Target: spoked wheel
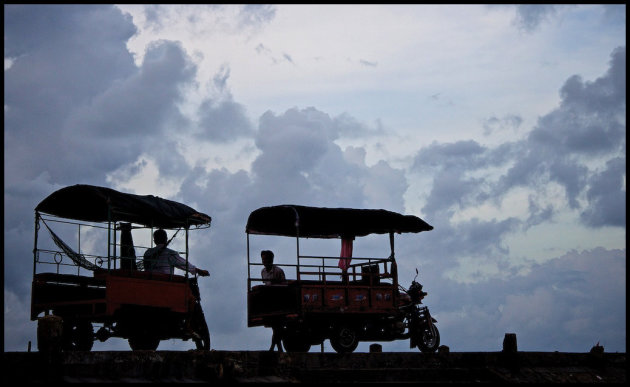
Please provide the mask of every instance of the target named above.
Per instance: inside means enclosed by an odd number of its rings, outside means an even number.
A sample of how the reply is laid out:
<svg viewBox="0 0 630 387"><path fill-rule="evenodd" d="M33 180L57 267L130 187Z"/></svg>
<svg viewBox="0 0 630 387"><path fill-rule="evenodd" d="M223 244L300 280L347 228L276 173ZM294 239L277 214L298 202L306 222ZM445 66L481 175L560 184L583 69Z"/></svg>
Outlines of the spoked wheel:
<svg viewBox="0 0 630 387"><path fill-rule="evenodd" d="M193 336L193 340L198 350L210 350L210 335L208 327L200 304L196 304L192 322L191 321L192 328L194 332Z"/></svg>
<svg viewBox="0 0 630 387"><path fill-rule="evenodd" d="M284 334L282 341L283 345L287 352L307 352L311 349L311 344L305 336L295 333Z"/></svg>
<svg viewBox="0 0 630 387"><path fill-rule="evenodd" d="M350 353L354 351L357 347L359 342L358 337L357 331L350 327L346 326L342 326L334 331L332 337L330 338L330 342L334 350L338 353Z"/></svg>
<svg viewBox="0 0 630 387"><path fill-rule="evenodd" d="M154 333L146 330L139 330L132 335L128 338L128 342L132 350L156 350L158 347L160 342L160 338Z"/></svg>
<svg viewBox="0 0 630 387"><path fill-rule="evenodd" d="M420 333L419 340L417 345L421 352L430 353L436 352L439 346L440 342L440 336L439 331L435 324L431 323L431 324L422 328Z"/></svg>
<svg viewBox="0 0 630 387"><path fill-rule="evenodd" d="M89 351L92 349L94 341L94 335L93 326L91 322L83 320L74 320L70 319L63 322L62 347L64 351Z"/></svg>

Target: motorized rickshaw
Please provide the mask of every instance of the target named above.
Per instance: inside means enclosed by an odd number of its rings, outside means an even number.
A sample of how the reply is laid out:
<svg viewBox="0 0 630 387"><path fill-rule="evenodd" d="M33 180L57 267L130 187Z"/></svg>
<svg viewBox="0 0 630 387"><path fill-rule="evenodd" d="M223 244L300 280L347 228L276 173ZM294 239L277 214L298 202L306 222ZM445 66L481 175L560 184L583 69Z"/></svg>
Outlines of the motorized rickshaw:
<svg viewBox="0 0 630 387"><path fill-rule="evenodd" d="M290 352L304 352L328 339L336 353L354 352L360 341L390 341L410 338L410 347L426 352L436 352L440 339L435 318L431 317L428 308L420 305L427 294L415 279L408 290L398 284L398 269L394 252L394 234L428 231L434 228L419 217L378 209L329 208L294 205L280 205L260 208L250 214L246 225L248 272L248 327L262 326L273 328L275 333L281 335L285 349ZM282 236L296 238L296 263L278 264L285 272L286 282L278 284L264 284L261 271L262 265L257 255L250 256L251 235ZM389 234L390 256L377 258L352 256L352 245L355 238L367 236L371 234ZM341 253L337 256L305 255L299 244L309 238L341 239Z"/></svg>
<svg viewBox="0 0 630 387"><path fill-rule="evenodd" d="M46 317L53 316L61 322L61 349L67 351L92 349L95 338L103 342L112 336L127 339L132 350L156 350L161 340L172 339L193 340L197 349L209 350L210 336L201 305L196 276L158 273L145 269L142 253L154 243L151 236L154 229L161 228L170 232L169 248L177 245L179 255L188 262L189 230L210 228L211 217L183 204L151 195L138 195L120 192L106 187L79 184L59 189L40 202L35 209L35 228L31 312L31 320L41 323ZM134 243L134 234L145 236L144 245ZM178 233L180 240L170 244ZM95 333L94 324L102 325Z"/></svg>

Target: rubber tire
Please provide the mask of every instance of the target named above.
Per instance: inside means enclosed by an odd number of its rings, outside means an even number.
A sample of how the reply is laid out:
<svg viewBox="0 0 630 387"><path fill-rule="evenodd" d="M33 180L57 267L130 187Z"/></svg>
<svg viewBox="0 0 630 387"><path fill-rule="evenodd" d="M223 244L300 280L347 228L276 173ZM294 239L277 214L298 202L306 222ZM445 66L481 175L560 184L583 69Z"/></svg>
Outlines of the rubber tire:
<svg viewBox="0 0 630 387"><path fill-rule="evenodd" d="M201 306L197 304L195 308L193 319L192 323L194 332L199 336L197 337L193 337L197 350L210 350L210 335L208 327Z"/></svg>
<svg viewBox="0 0 630 387"><path fill-rule="evenodd" d="M290 334L286 335L282 338L282 342L284 349L288 352L307 352L310 350L311 346L310 342L306 338L301 336L298 334Z"/></svg>
<svg viewBox="0 0 630 387"><path fill-rule="evenodd" d="M150 350L154 351L158 348L160 341L159 337L147 332L139 332L128 338L128 343L132 350Z"/></svg>
<svg viewBox="0 0 630 387"><path fill-rule="evenodd" d="M352 353L357 347L359 343L358 335L356 330L350 327L346 326L342 326L335 330L332 337L330 337L330 343L334 350L338 353Z"/></svg>
<svg viewBox="0 0 630 387"><path fill-rule="evenodd" d="M433 331L433 336L430 332L428 327L424 327L427 329L423 329L420 335L419 342L417 346L420 351L424 353L432 353L436 352L440 344L440 336L438 328L435 324L431 324L431 328Z"/></svg>
<svg viewBox="0 0 630 387"><path fill-rule="evenodd" d="M85 320L73 320L69 319L63 321L62 348L65 351L91 351L94 341L94 332L92 322Z"/></svg>

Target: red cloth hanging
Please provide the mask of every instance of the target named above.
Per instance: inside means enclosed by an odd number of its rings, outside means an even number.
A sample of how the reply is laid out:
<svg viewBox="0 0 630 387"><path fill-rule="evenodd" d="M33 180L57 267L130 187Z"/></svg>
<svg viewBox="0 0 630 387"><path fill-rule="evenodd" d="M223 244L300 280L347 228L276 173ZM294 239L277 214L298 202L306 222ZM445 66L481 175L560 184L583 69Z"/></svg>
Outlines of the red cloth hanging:
<svg viewBox="0 0 630 387"><path fill-rule="evenodd" d="M345 271L349 267L351 260L352 256L353 244L353 238L351 239L342 239L340 258L338 263L338 267Z"/></svg>

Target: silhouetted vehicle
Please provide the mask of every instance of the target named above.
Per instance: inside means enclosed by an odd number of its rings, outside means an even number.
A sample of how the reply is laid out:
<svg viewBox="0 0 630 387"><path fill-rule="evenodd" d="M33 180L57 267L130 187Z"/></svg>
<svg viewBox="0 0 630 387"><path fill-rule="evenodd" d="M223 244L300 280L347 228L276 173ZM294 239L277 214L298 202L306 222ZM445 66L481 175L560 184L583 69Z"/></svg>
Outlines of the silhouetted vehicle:
<svg viewBox="0 0 630 387"><path fill-rule="evenodd" d="M210 336L201 305L196 276L154 273L145 270L141 254L136 260L136 249L144 252L153 242L151 237L154 228L170 229L171 241L183 229L184 241L178 240L179 254L188 261L188 230L210 228L211 217L180 203L150 195L143 196L119 192L108 188L89 185L74 185L56 191L43 200L35 209L35 228L34 257L31 306L31 320L37 320L46 315L60 316L63 322L62 349L66 351L78 350L91 351L95 339L104 341L111 337L126 338L132 350L156 350L161 340L176 338L186 340L193 339L197 349L210 349ZM132 230L144 235L145 245L134 245ZM42 225L49 231L50 237L41 233ZM98 331L94 333L94 324L103 324Z"/></svg>
<svg viewBox="0 0 630 387"><path fill-rule="evenodd" d="M336 353L354 352L360 341L390 341L410 338L410 348L417 347L424 352L436 352L440 342L439 332L426 306L420 306L425 295L415 277L408 291L398 284L397 264L394 254L394 233L415 233L432 230L432 226L415 216L374 209L327 208L290 205L280 205L260 208L250 213L246 227L248 258L248 327L262 326L276 328L287 351L308 351L312 345L321 344L328 338ZM287 283L264 285L262 279L260 258L250 257L251 235L264 235L292 237L296 240L296 262L290 264L274 262L286 272ZM351 257L353 239L371 234L389 234L391 255L385 258ZM342 240L341 256L304 255L300 247L309 238L337 238Z"/></svg>

